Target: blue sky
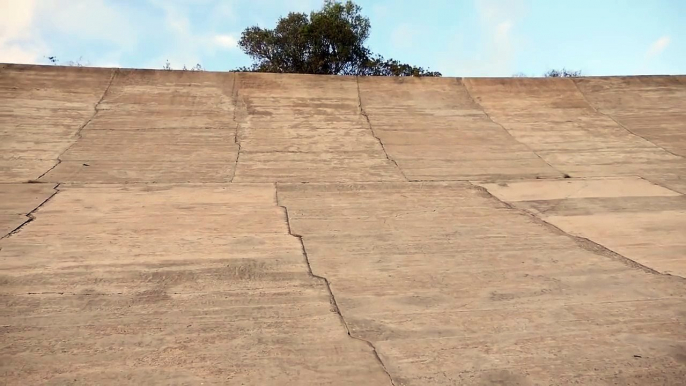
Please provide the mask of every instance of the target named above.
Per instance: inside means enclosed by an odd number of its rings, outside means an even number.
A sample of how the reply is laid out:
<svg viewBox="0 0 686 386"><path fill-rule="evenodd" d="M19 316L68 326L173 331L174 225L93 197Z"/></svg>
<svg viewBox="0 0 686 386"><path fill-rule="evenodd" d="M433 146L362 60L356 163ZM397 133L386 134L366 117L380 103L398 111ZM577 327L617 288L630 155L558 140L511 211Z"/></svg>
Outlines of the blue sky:
<svg viewBox="0 0 686 386"><path fill-rule="evenodd" d="M515 72L537 77L548 69L566 67L591 75L654 74L686 74L686 0L468 0L358 0L364 14L371 19L372 31L368 44L374 52L406 62L439 71L448 76L512 76ZM78 60L93 66L160 68L168 58L173 68L200 63L208 70L223 71L249 64L251 60L235 45L242 30L251 25L273 28L277 19L291 11L309 11L322 6L320 0L0 0L0 62L47 63L45 56L55 55L63 62Z"/></svg>

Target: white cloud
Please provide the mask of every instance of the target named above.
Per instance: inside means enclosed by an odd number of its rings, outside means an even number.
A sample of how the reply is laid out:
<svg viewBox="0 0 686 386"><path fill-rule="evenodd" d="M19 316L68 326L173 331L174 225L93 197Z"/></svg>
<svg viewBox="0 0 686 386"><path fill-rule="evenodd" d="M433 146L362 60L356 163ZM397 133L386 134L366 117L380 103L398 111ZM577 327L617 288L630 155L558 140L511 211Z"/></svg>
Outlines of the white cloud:
<svg viewBox="0 0 686 386"><path fill-rule="evenodd" d="M114 46L117 52L135 46L138 32L124 9L114 3L103 0L0 0L0 62L45 63L45 55L60 55L45 43L50 37L57 34L72 41L95 41L99 44L108 43ZM76 61L78 58L58 58L65 62L69 59ZM112 58L108 60L118 60L119 58Z"/></svg>
<svg viewBox="0 0 686 386"><path fill-rule="evenodd" d="M237 48L237 46L238 42L236 38L231 35L221 34L217 35L215 35L212 40L216 46L227 49L232 49Z"/></svg>
<svg viewBox="0 0 686 386"><path fill-rule="evenodd" d="M118 46L131 46L136 44L138 28L131 19L131 15L126 8L114 2L103 0L39 0L40 7L37 11L37 18L36 22L40 22L42 28L72 36L81 40L88 40L111 43Z"/></svg>
<svg viewBox="0 0 686 386"><path fill-rule="evenodd" d="M646 57L651 58L649 57L654 57L658 55L664 51L669 45L671 40L669 36L663 36L653 42L646 53Z"/></svg>
<svg viewBox="0 0 686 386"><path fill-rule="evenodd" d="M512 66L514 61L518 45L513 32L516 26L516 20L524 7L520 1L514 0L507 1L485 0L476 0L476 8L479 15L483 39L484 55L483 69L494 75L510 75L513 70Z"/></svg>
<svg viewBox="0 0 686 386"><path fill-rule="evenodd" d="M33 27L33 22L36 5L34 0L14 1L16 0L0 0L0 40L0 62L15 63L37 63L41 58L41 54L45 44L37 37L37 33Z"/></svg>

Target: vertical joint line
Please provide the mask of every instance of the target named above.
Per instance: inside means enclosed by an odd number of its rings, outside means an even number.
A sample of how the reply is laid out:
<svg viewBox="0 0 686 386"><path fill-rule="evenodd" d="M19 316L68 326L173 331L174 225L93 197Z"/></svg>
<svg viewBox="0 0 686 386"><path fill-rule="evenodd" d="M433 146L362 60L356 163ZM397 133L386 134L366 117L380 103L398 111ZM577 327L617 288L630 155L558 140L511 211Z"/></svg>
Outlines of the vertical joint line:
<svg viewBox="0 0 686 386"><path fill-rule="evenodd" d="M356 76L356 81L358 97L358 105L360 113L365 119L373 137L377 140L380 145L383 152L387 160L391 161L395 165L399 172L406 181L410 181L409 180L397 162L391 157L389 155L381 139L376 134L374 130L368 115L364 108L363 109L359 80L359 76Z"/></svg>
<svg viewBox="0 0 686 386"><path fill-rule="evenodd" d="M238 73L233 71L233 78L231 96L233 100L233 110L232 119L234 123L235 130L234 137L234 142L237 147L237 152L232 174L229 182L233 182L236 175L239 160L241 152L241 144L238 138L239 130L240 125L237 119L238 100L238 96L237 81Z"/></svg>

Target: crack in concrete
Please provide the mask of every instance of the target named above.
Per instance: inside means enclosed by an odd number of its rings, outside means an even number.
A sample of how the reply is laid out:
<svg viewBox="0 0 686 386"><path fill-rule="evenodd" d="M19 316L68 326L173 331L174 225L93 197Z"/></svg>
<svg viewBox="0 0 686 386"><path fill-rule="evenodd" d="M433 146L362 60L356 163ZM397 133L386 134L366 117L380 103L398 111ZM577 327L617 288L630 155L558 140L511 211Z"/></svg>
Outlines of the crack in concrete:
<svg viewBox="0 0 686 386"><path fill-rule="evenodd" d="M234 143L236 144L237 148L237 153L231 178L230 178L229 182L233 182L236 175L237 169L242 147L240 142L238 136L240 125L236 118L238 106L238 94L237 83L238 73L233 72L233 79L231 95L233 102L234 107L232 119L235 125Z"/></svg>
<svg viewBox="0 0 686 386"><path fill-rule="evenodd" d="M391 375L380 357L376 348L372 342L363 338L353 335L338 305L334 294L331 288L330 281L325 277L313 273L308 254L304 243L303 236L298 234L293 233L290 222L290 218L287 207L279 204L278 195L278 183L275 183L275 195L277 206L284 210L285 219L289 234L299 240L302 252L309 276L323 282L328 292L332 312L336 313L348 336L365 344L371 349L376 360L389 379L391 385L395 386L395 383Z"/></svg>
<svg viewBox="0 0 686 386"><path fill-rule="evenodd" d="M684 159L684 157L673 152L663 147L658 145L651 141L637 134L624 125L619 122L612 116L599 110L589 101L584 93L578 85L576 80L570 79L579 93L587 104L592 110L598 114L606 117L613 121L617 125L632 135L641 139L662 150L674 156Z"/></svg>
<svg viewBox="0 0 686 386"><path fill-rule="evenodd" d="M80 126L75 134L76 139L66 148L59 154L57 158L57 162L52 167L42 174L34 180L39 180L57 167L62 162L62 158L66 152L70 150L82 137L82 130L92 122L92 121L97 115L100 110L98 108L103 101L110 89L113 83L115 78L119 73L119 69L113 69L108 83L103 93L100 98L94 106L94 111L87 121Z"/></svg>
<svg viewBox="0 0 686 386"><path fill-rule="evenodd" d="M535 151L527 144L516 139L509 130L508 130L500 123L492 118L490 115L482 105L476 101L471 92L465 81L466 78L460 78L462 83L461 83L470 99L480 110L486 117L489 120L500 127L509 136L516 142L524 146L533 154L552 169L557 172L565 178L570 178L569 174L563 172L556 168L541 156Z"/></svg>
<svg viewBox="0 0 686 386"><path fill-rule="evenodd" d="M686 281L686 278L676 275L661 272L637 262L606 247L588 238L574 235L567 232L555 225L547 221L533 213L525 209L516 207L510 203L499 198L487 189L472 182L468 181L473 188L484 193L489 197L496 200L504 205L509 209L527 215L535 222L543 226L556 234L565 236L573 240L577 245L583 249L619 262L629 267L640 270L644 272L656 275L675 278Z"/></svg>
<svg viewBox="0 0 686 386"><path fill-rule="evenodd" d="M36 219L35 215L33 214L46 204L55 196L59 193L59 189L60 184L58 183L53 187L54 191L52 194L43 201L35 208L25 215L28 219L17 227L5 235L0 238L1 239L8 238L17 233L24 227Z"/></svg>
<svg viewBox="0 0 686 386"><path fill-rule="evenodd" d="M409 180L402 169L399 165L396 160L389 156L384 144L381 139L377 135L374 130L368 115L362 104L361 94L359 80L359 76L356 76L356 81L358 97L358 106L361 114L365 119L373 137L377 140L381 147L384 153L386 158L394 164L402 176L406 181L410 181Z"/></svg>

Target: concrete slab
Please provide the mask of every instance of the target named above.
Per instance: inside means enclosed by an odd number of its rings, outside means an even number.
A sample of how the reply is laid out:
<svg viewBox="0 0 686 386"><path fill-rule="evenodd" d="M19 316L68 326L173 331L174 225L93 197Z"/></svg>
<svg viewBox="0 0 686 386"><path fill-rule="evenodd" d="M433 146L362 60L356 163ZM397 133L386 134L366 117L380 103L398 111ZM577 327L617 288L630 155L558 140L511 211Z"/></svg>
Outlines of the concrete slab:
<svg viewBox="0 0 686 386"><path fill-rule="evenodd" d="M293 384L388 383L388 378L367 344L349 337L333 306L325 283L309 274L299 240L289 234L283 209L276 206L274 186L201 185L187 186L64 186L54 198L36 213L36 220L16 234L0 241L0 263L3 285L0 293L4 306L0 314L4 347L0 362L4 385L77 382L90 384L117 383Z"/></svg>
<svg viewBox="0 0 686 386"><path fill-rule="evenodd" d="M610 198L643 197L659 197L682 196L681 194L670 190L637 177L626 177L624 178L580 179L571 179L546 181L542 180L524 181L506 181L495 183L478 184L500 199L508 202L519 201L550 200L584 198Z"/></svg>
<svg viewBox="0 0 686 386"><path fill-rule="evenodd" d="M466 183L384 184L278 184L278 203L287 207L292 231L302 235L313 272L329 279L338 304L352 334L373 343L396 384L602 384L614 382L629 384L653 383L679 384L686 374L686 364L681 360L686 341L680 319L684 314L686 282L681 279L647 272L627 264L623 259L569 236L518 210L510 209L481 189Z"/></svg>
<svg viewBox="0 0 686 386"><path fill-rule="evenodd" d="M36 66L7 64L0 73L0 182L24 182L38 177L55 165L60 154L75 141L77 131L94 113L94 106L103 94L112 75L112 69L77 68L59 68L52 66Z"/></svg>
<svg viewBox="0 0 686 386"><path fill-rule="evenodd" d="M0 214L0 237L5 237L11 233L14 230L18 228L23 224L27 222L29 219L26 215L14 214Z"/></svg>
<svg viewBox="0 0 686 386"><path fill-rule="evenodd" d="M242 74L238 75L237 97L240 101L237 116L239 124L240 161L237 166L235 182L299 182L392 181L403 181L404 177L396 165L386 157L383 147L374 136L360 110L357 83L354 77L313 77L295 75L287 77L271 74Z"/></svg>
<svg viewBox="0 0 686 386"><path fill-rule="evenodd" d="M686 130L686 113L683 108L686 103L686 84L679 81L677 77L661 76L648 76L644 77L604 77L582 78L574 81L591 105L600 112L609 116L625 128L668 151L686 158L686 139L683 134Z"/></svg>
<svg viewBox="0 0 686 386"><path fill-rule="evenodd" d="M532 213L570 234L592 240L636 262L662 273L686 277L686 225L686 196L638 178L611 178L578 180L510 182L479 184L500 199L509 202Z"/></svg>
<svg viewBox="0 0 686 386"><path fill-rule="evenodd" d="M410 180L459 180L495 177L509 178L562 177L561 173L550 167L524 144L519 142L497 123L492 121L472 99L460 79L402 78L370 78L359 79L362 105L376 134L384 144L389 156L394 159Z"/></svg>
<svg viewBox="0 0 686 386"><path fill-rule="evenodd" d="M28 223L32 218L29 214L56 193L56 185L52 184L0 184L0 239L8 237L10 233L17 229L24 224Z"/></svg>
<svg viewBox="0 0 686 386"><path fill-rule="evenodd" d="M26 215L55 193L56 184L0 184L0 214L11 215L19 214Z"/></svg>
<svg viewBox="0 0 686 386"><path fill-rule="evenodd" d="M686 294L685 268L686 168L681 151L681 78L523 79L442 79L330 77L297 75L60 68L41 66L0 65L0 290L3 351L0 355L0 384L391 384L398 385L501 384L592 384L679 385L686 376Z"/></svg>
<svg viewBox="0 0 686 386"><path fill-rule="evenodd" d="M91 120L79 133L77 142L60 156L61 163L43 177L42 181L67 182L115 183L128 182L220 182L232 180L239 145L235 144L236 126L233 120L233 101L231 97L233 82L233 74L205 73L195 76L165 72L134 70L118 70Z"/></svg>
<svg viewBox="0 0 686 386"><path fill-rule="evenodd" d="M684 170L685 158L669 152L622 126L610 117L600 112L588 103L587 96L581 92L574 81L568 78L557 78L535 79L530 78L498 79L475 78L463 80L470 93L490 117L508 130L514 138L528 146L555 168L575 177L632 175L649 176L667 176L675 169Z"/></svg>
<svg viewBox="0 0 686 386"><path fill-rule="evenodd" d="M83 132L81 138L61 157L62 163L40 180L44 181L67 182L89 182L98 183L123 181L128 182L214 182L229 181L233 174L237 150L237 146L234 142L235 133L227 129L187 129L143 130L88 130Z"/></svg>
<svg viewBox="0 0 686 386"><path fill-rule="evenodd" d="M639 263L662 273L686 277L686 210L663 210L655 213L652 208L648 207L646 212L638 213L606 213L583 216L547 216L546 220L571 234L588 238L610 249Z"/></svg>

